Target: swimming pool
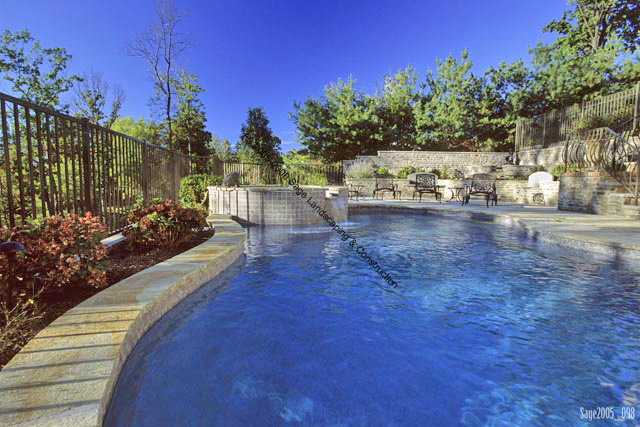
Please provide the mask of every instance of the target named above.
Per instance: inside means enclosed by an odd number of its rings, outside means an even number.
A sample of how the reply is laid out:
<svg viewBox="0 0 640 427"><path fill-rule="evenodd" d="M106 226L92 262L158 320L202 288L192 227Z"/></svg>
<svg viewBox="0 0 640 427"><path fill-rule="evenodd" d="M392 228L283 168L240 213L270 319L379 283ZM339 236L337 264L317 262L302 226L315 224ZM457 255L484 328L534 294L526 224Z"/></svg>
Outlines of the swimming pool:
<svg viewBox="0 0 640 427"><path fill-rule="evenodd" d="M506 227L411 213L364 212L350 215L349 231L399 284L392 288L327 227L276 227L248 229L246 257L170 311L140 340L122 371L104 422L106 426L253 425L589 426L612 425L611 420L589 420L590 410L613 407L617 418L640 411L640 265L620 262L531 240ZM634 418L614 425L637 425L640 413Z"/></svg>

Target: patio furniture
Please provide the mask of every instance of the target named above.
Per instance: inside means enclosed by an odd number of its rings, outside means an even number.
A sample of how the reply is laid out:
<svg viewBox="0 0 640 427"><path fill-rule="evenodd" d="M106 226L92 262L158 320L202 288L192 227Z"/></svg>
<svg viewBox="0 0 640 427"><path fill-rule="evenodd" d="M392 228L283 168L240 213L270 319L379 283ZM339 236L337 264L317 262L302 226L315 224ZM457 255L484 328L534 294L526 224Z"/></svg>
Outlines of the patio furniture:
<svg viewBox="0 0 640 427"><path fill-rule="evenodd" d="M473 174L471 184L466 187L464 198L462 202L462 205L468 204L471 195L481 194L484 195L487 208L489 205L489 200L491 200L493 205L497 205L496 177L492 174L481 173L483 174Z"/></svg>
<svg viewBox="0 0 640 427"><path fill-rule="evenodd" d="M351 199L355 196L356 201L358 201L359 194L364 185L357 185L349 184L348 194L348 198Z"/></svg>
<svg viewBox="0 0 640 427"><path fill-rule="evenodd" d="M419 173L415 175L415 185L412 197L413 200L418 193L419 197L419 201L421 202L422 194L426 193L429 194L433 194L436 200L441 203L442 199L442 193L441 189L445 186L437 186L437 177L435 174L427 173Z"/></svg>
<svg viewBox="0 0 640 427"><path fill-rule="evenodd" d="M450 187L446 187L451 191L451 196L449 200L446 202L448 202L454 199L454 198L462 202L464 197L463 193L461 192L466 188L463 186L454 186Z"/></svg>
<svg viewBox="0 0 640 427"><path fill-rule="evenodd" d="M389 174L385 174L379 175L375 174L375 187L373 191L373 197L376 198L376 195L380 193L383 200L385 192L392 192L394 200L396 197L396 193L401 194L401 193L397 188L397 184L394 184L393 179L394 179L393 175Z"/></svg>

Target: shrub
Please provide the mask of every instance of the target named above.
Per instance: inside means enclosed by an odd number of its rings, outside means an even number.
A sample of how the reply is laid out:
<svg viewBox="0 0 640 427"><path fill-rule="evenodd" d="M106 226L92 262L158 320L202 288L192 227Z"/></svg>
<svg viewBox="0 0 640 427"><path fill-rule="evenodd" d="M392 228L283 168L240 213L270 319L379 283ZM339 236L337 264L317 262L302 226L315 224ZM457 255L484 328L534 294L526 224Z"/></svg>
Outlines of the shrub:
<svg viewBox="0 0 640 427"><path fill-rule="evenodd" d="M135 206L127 217L129 225L123 232L131 249L143 249L155 247L165 247L185 241L196 232L200 231L206 227L206 211L202 208L182 208L179 203L170 200L155 200L145 206Z"/></svg>
<svg viewBox="0 0 640 427"><path fill-rule="evenodd" d="M560 164L557 164L551 168L550 172L554 177L559 178L565 171L564 165Z"/></svg>
<svg viewBox="0 0 640 427"><path fill-rule="evenodd" d="M388 175L390 173L387 167L382 167L378 169L377 172L378 175Z"/></svg>
<svg viewBox="0 0 640 427"><path fill-rule="evenodd" d="M54 287L59 288L74 285L87 285L95 287L102 287L106 285L106 274L101 268L101 262L106 256L106 247L99 241L105 236L106 228L99 217L93 217L89 212L82 217L72 214L50 216L40 225L36 223L22 225L9 229L0 229L0 240L21 242L25 247L25 251L18 253L13 261L5 254L0 254L0 282L3 286L11 281L11 289L2 289L6 299L10 301L16 296L26 297Z"/></svg>
<svg viewBox="0 0 640 427"><path fill-rule="evenodd" d="M432 169L428 172L435 175L439 178L444 178L441 175L441 171L439 169L435 168Z"/></svg>
<svg viewBox="0 0 640 427"><path fill-rule="evenodd" d="M218 175L208 174L194 174L183 178L180 182L179 198L182 204L187 207L200 206L204 206L208 195L207 186L219 185L222 183L223 177Z"/></svg>
<svg viewBox="0 0 640 427"><path fill-rule="evenodd" d="M372 164L366 161L362 160L357 160L352 163L347 169L345 174L347 178L355 178L353 179L362 178L374 178L374 168Z"/></svg>
<svg viewBox="0 0 640 427"><path fill-rule="evenodd" d="M406 166L399 169L396 175L398 179L405 179L409 176L408 175L415 172L415 168L411 166Z"/></svg>
<svg viewBox="0 0 640 427"><path fill-rule="evenodd" d="M32 298L29 298L18 303L11 308L6 303L0 302L0 368L32 338L34 334L33 325L44 317L43 313L39 308L35 299L36 295Z"/></svg>
<svg viewBox="0 0 640 427"><path fill-rule="evenodd" d="M289 176L294 178L300 185L328 185L329 181L322 169L323 164L286 164L282 167L288 172ZM278 174L276 178L277 183L281 185L288 185L288 178L285 178Z"/></svg>
<svg viewBox="0 0 640 427"><path fill-rule="evenodd" d="M585 132L589 130L605 127L616 129L621 124L632 116L630 111L623 110L619 112L602 115L588 115L581 118L578 121L575 128L578 132Z"/></svg>
<svg viewBox="0 0 640 427"><path fill-rule="evenodd" d="M438 177L442 179L446 179L450 178L449 168L446 166L442 166L441 171L440 177Z"/></svg>

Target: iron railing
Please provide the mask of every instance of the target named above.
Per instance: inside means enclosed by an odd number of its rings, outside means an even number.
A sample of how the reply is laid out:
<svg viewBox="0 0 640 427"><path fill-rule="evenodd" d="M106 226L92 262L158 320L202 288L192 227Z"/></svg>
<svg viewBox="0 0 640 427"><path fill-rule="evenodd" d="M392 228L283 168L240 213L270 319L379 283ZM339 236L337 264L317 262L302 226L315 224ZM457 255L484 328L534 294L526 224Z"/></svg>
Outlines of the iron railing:
<svg viewBox="0 0 640 427"><path fill-rule="evenodd" d="M147 201L155 197L178 199L180 179L192 173L210 173L223 176L231 172L239 172L242 184L286 184L276 170L265 164L222 161L213 156L189 158L173 151L91 123L86 119L78 118L0 93L0 227L10 226L60 213L82 214L88 211L103 218L110 232L115 232L126 225L126 214L137 201ZM283 166L298 183L308 185L340 185L345 181L342 165L298 164Z"/></svg>
<svg viewBox="0 0 640 427"><path fill-rule="evenodd" d="M563 153L563 158L566 171L570 165L580 168L605 172L618 182L629 193L633 195L635 205L638 205L640 189L640 136L631 131L616 132L609 128L599 128L576 133L570 140L566 141Z"/></svg>
<svg viewBox="0 0 640 427"><path fill-rule="evenodd" d="M640 113L640 80L633 88L571 106L561 110L555 110L536 117L518 120L516 124L515 151L536 148L545 148L557 145L561 145L573 138L582 121L589 118L608 119L607 127L618 129L621 123L628 123L628 129L637 129L639 125L637 117ZM627 120L633 116L636 120Z"/></svg>
<svg viewBox="0 0 640 427"><path fill-rule="evenodd" d="M215 157L192 157L192 173L206 173L224 176L232 172L240 173L240 184L245 185L276 184L287 184L273 167L262 163L248 163L229 161L222 161ZM295 179L300 185L344 185L344 168L339 164L285 164L281 167L287 170L289 176Z"/></svg>
<svg viewBox="0 0 640 427"><path fill-rule="evenodd" d="M186 157L162 147L92 124L88 120L78 118L0 93L0 226L6 227L55 214L72 212L78 214L88 211L103 217L110 231L114 232L125 225L126 212L137 199L148 200L154 197L177 199L180 179L189 174L189 163Z"/></svg>

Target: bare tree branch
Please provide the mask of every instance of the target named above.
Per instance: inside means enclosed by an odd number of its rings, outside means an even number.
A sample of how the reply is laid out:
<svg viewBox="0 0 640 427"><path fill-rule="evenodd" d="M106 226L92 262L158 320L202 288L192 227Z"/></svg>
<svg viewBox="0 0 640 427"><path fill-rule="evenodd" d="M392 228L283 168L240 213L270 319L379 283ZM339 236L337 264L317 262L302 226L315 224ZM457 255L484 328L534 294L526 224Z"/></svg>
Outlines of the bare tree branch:
<svg viewBox="0 0 640 427"><path fill-rule="evenodd" d="M92 70L89 75L84 75L81 83L77 84L74 88L74 92L75 96L72 102L75 110L75 114L88 119L95 124L110 128L114 121L118 118L125 96L123 89L117 85L110 92L110 86L104 79L102 73ZM105 108L108 97L112 97L111 110L109 114L106 113Z"/></svg>
<svg viewBox="0 0 640 427"><path fill-rule="evenodd" d="M130 55L140 58L146 62L149 68L149 72L153 78L155 88L162 96L165 106L166 119L168 130L168 144L171 149L173 144L172 119L171 115L172 109L172 96L175 92L174 81L176 60L190 45L190 39L176 29L183 20L186 14L177 10L171 0L158 0L156 6L157 22L147 31L138 35L133 42L127 42L127 50ZM157 93L155 98L159 98Z"/></svg>

